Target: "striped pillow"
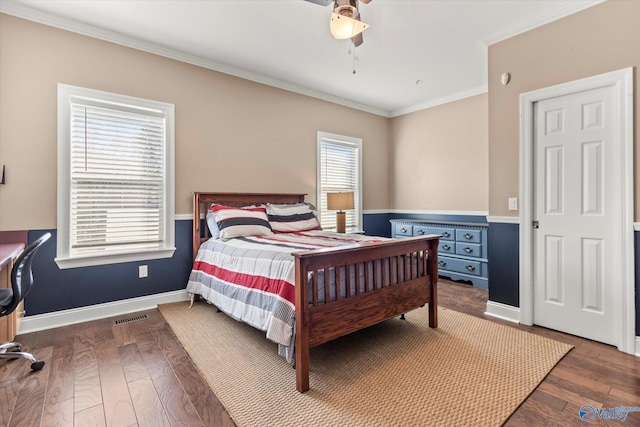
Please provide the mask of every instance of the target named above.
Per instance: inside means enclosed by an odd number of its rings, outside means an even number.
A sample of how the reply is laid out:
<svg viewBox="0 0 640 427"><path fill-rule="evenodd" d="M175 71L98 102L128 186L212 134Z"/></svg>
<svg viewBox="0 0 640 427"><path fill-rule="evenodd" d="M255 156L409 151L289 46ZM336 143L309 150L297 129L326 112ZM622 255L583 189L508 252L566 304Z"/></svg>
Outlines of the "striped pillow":
<svg viewBox="0 0 640 427"><path fill-rule="evenodd" d="M225 240L237 237L269 235L273 234L267 216L265 207L251 207L237 208L221 205L213 204L210 209L215 218L220 234L220 239Z"/></svg>
<svg viewBox="0 0 640 427"><path fill-rule="evenodd" d="M272 230L276 233L298 232L301 231L320 230L322 229L316 216L309 205L305 203L288 205L281 205L267 204L266 208L269 220Z"/></svg>

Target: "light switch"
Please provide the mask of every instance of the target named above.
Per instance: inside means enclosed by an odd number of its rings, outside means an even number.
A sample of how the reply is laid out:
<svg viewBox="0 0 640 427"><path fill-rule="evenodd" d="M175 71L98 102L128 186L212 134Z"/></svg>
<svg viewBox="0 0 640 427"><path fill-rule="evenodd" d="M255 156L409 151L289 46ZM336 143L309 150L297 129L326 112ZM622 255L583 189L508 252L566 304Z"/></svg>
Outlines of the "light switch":
<svg viewBox="0 0 640 427"><path fill-rule="evenodd" d="M509 198L508 201L509 209L510 211L514 211L518 210L518 199L514 197L515 198Z"/></svg>

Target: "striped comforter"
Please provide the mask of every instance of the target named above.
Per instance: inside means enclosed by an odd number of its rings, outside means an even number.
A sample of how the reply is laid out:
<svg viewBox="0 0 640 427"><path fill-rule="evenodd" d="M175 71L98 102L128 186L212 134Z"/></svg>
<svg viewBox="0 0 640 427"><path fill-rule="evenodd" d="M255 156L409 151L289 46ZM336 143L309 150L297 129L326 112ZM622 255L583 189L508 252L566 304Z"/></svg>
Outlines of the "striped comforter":
<svg viewBox="0 0 640 427"><path fill-rule="evenodd" d="M301 232L237 238L224 241L211 239L204 243L199 250L186 289L190 293L199 295L232 317L266 332L266 337L278 344L279 352L291 363L293 354L295 315L295 270L292 252L311 249L339 246L348 244L377 241L382 239L353 234L344 234L322 231Z"/></svg>

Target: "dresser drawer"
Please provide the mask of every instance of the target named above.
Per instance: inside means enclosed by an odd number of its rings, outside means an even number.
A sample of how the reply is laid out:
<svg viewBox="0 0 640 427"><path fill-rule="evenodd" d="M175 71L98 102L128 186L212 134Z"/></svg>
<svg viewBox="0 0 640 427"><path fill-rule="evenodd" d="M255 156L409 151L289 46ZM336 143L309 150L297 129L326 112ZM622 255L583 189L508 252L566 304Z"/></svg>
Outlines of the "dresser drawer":
<svg viewBox="0 0 640 427"><path fill-rule="evenodd" d="M488 263L488 225L481 222L465 222L407 219L390 219L392 236L400 238L414 236L441 235L438 247L439 275L450 280L463 282L478 287L487 289L489 272Z"/></svg>
<svg viewBox="0 0 640 427"><path fill-rule="evenodd" d="M481 243L481 230L463 229L456 229L456 241L468 242L475 243Z"/></svg>
<svg viewBox="0 0 640 427"><path fill-rule="evenodd" d="M461 242L456 242L455 247L455 254L462 255L472 257L476 257L480 258L483 256L482 251L482 246L481 244Z"/></svg>
<svg viewBox="0 0 640 427"><path fill-rule="evenodd" d="M440 270L447 270L466 274L471 275L481 276L482 273L481 268L481 264L480 262L444 257L440 257L438 262Z"/></svg>
<svg viewBox="0 0 640 427"><path fill-rule="evenodd" d="M438 248L438 251L440 254L447 253L451 254L455 253L455 243L449 242L451 241L446 241L440 240Z"/></svg>
<svg viewBox="0 0 640 427"><path fill-rule="evenodd" d="M397 236L413 236L413 225L399 224L394 224L394 235Z"/></svg>
<svg viewBox="0 0 640 427"><path fill-rule="evenodd" d="M438 227L424 226L414 226L413 236L429 235L433 234L442 236L441 240L454 240L455 236L455 229L453 228Z"/></svg>

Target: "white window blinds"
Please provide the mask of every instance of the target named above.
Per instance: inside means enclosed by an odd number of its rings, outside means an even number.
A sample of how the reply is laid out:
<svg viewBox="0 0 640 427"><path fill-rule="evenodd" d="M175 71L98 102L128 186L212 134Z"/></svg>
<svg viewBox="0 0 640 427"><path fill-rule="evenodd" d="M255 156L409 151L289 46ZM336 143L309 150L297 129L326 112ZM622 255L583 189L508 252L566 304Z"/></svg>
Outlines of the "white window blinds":
<svg viewBox="0 0 640 427"><path fill-rule="evenodd" d="M65 85L58 85L58 245L56 261L61 268L170 257L175 252L173 131L174 105Z"/></svg>
<svg viewBox="0 0 640 427"><path fill-rule="evenodd" d="M318 137L318 201L321 225L324 230L336 230L336 211L327 209L327 193L340 192L354 192L354 209L346 210L346 227L347 231L361 230L361 149L361 139L353 138L319 132Z"/></svg>
<svg viewBox="0 0 640 427"><path fill-rule="evenodd" d="M95 251L117 251L156 247L163 241L164 151L164 117L71 102L71 255Z"/></svg>

